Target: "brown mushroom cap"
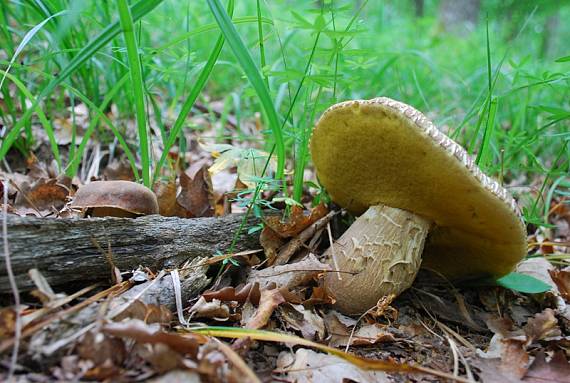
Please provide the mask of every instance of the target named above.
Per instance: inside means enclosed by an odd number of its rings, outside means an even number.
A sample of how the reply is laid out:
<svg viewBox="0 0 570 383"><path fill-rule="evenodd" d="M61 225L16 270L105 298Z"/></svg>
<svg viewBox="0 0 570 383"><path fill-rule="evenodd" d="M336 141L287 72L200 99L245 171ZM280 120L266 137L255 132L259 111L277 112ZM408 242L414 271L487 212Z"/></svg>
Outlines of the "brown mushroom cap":
<svg viewBox="0 0 570 383"><path fill-rule="evenodd" d="M370 100L347 101L330 107L317 122L311 140L311 151L319 180L335 202L356 214L364 212L368 207L381 204L409 211L430 220L434 226L430 231L423 254L423 266L434 269L453 279L465 279L485 275L500 276L509 272L526 255L526 231L516 204L508 192L496 182L483 174L463 148L438 130L423 114L408 105L383 97Z"/></svg>
<svg viewBox="0 0 570 383"><path fill-rule="evenodd" d="M98 216L110 216L143 215L158 214L159 209L157 199L154 193L144 186L134 182L128 181L96 181L80 187L76 193L70 207L84 209L92 208L99 209ZM120 212L125 212L130 214L123 214Z"/></svg>

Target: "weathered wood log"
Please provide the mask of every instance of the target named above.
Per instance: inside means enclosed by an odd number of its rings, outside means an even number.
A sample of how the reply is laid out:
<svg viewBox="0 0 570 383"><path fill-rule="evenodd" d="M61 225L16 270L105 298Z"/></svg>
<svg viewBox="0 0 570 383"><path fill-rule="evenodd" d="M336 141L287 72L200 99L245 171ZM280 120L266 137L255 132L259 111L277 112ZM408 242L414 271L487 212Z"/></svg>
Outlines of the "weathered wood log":
<svg viewBox="0 0 570 383"><path fill-rule="evenodd" d="M243 215L230 215L222 218L206 218L184 219L172 217L148 216L135 219L121 218L53 219L9 216L7 220L8 230L8 240L11 262L19 289L23 291L34 287L27 275L28 269L37 268L53 287L79 281L88 282L110 278L110 264L105 254L110 248L113 264L123 271L132 269L142 265L155 270L178 266L181 262L200 256L211 256L217 252L225 252L229 250L232 241L243 219ZM235 251L259 248L258 234L247 234L247 228L260 222L254 218L250 218L236 243ZM6 268L3 246L0 246L0 293L5 293L10 291ZM0 240L4 240L1 232Z"/></svg>

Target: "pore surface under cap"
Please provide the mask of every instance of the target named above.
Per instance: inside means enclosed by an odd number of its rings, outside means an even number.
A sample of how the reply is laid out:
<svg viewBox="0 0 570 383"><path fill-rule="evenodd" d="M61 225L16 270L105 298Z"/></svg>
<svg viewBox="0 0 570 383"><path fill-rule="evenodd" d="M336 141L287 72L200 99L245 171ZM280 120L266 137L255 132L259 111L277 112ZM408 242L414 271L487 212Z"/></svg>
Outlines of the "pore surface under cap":
<svg viewBox="0 0 570 383"><path fill-rule="evenodd" d="M333 106L326 111L317 123L311 139L311 151L319 179L335 202L352 212L360 214L370 206L380 204L408 210L431 220L435 226L430 232L425 248L423 265L437 270L454 279L470 278L486 274L498 276L508 273L526 254L526 233L516 203L504 188L481 172L463 148L440 132L423 114L408 105L386 98L377 98L372 100L347 101Z"/></svg>

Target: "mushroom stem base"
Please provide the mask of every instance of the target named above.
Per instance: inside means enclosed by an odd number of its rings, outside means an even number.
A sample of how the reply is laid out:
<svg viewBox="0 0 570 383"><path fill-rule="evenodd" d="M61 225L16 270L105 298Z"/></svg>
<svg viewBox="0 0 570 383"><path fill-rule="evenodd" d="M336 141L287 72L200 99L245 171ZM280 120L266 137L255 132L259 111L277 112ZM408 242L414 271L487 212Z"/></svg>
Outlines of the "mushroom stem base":
<svg viewBox="0 0 570 383"><path fill-rule="evenodd" d="M329 273L325 279L325 286L328 292L336 298L335 308L346 314L359 314L375 306L380 298L393 294L398 295L411 286L419 269L425 240L431 223L427 220L407 211L382 205L377 205L371 207L351 225L349 229L325 253L328 260L339 273Z"/></svg>

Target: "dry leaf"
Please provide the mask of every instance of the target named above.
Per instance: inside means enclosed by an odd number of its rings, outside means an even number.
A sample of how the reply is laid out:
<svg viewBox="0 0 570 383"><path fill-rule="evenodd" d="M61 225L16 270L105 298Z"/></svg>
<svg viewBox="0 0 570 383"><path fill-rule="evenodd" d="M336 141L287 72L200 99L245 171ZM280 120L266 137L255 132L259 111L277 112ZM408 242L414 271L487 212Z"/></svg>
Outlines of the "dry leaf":
<svg viewBox="0 0 570 383"><path fill-rule="evenodd" d="M95 366L100 366L107 362L111 362L112 366L120 367L123 363L127 356L127 352L123 340L100 333L88 332L85 335L77 345L77 352L82 359L87 359L93 362Z"/></svg>
<svg viewBox="0 0 570 383"><path fill-rule="evenodd" d="M269 284L273 283L279 288L286 288L290 290L298 286L302 286L315 279L321 274L328 271L332 271L332 265L321 263L313 254L309 254L309 256L299 262L280 266L272 266L262 270L253 270L248 277L248 283L258 283L262 289L268 287Z"/></svg>
<svg viewBox="0 0 570 383"><path fill-rule="evenodd" d="M560 336L561 334L559 327L557 325L557 320L552 309L548 308L542 312L535 315L534 318L529 319L526 325L523 327L527 338L528 345L532 344L534 341L543 339L554 336Z"/></svg>
<svg viewBox="0 0 570 383"><path fill-rule="evenodd" d="M189 168L190 175L185 172L181 172L180 179L181 192L177 195L177 203L187 211L187 218L196 217L208 217L214 215L214 206L215 204L210 177L206 165L202 165L199 169Z"/></svg>
<svg viewBox="0 0 570 383"><path fill-rule="evenodd" d="M49 179L43 178L37 179L30 184L25 182L18 186L21 188L16 197L15 204L16 207L20 206L33 208L42 211L49 211L53 209L59 210L64 206L67 201L71 186L71 178L64 176Z"/></svg>
<svg viewBox="0 0 570 383"><path fill-rule="evenodd" d="M334 304L335 300L327 291L324 287L314 287L310 298L303 302L305 306L306 305L329 304Z"/></svg>
<svg viewBox="0 0 570 383"><path fill-rule="evenodd" d="M157 198L158 203L159 207L159 214L163 216L171 217L176 216L181 217L185 217L185 213L181 206L177 203L177 188L175 180L168 181L159 181L154 184L153 190Z"/></svg>
<svg viewBox="0 0 570 383"><path fill-rule="evenodd" d="M103 171L103 175L106 180L116 180L135 181L133 171L129 163L126 159L118 160L114 159L110 164L109 163Z"/></svg>
<svg viewBox="0 0 570 383"><path fill-rule="evenodd" d="M520 379L526 374L529 360L529 358L524 341L512 339L507 339L502 341L503 345L500 368L504 374Z"/></svg>
<svg viewBox="0 0 570 383"><path fill-rule="evenodd" d="M115 321L119 322L125 319L138 319L148 324L159 323L157 324L169 325L172 319L172 313L166 306L162 305L146 304L139 300L134 300L122 313L115 317Z"/></svg>
<svg viewBox="0 0 570 383"><path fill-rule="evenodd" d="M280 304L285 303L285 299L282 295L280 291L277 289L268 290L261 290L261 295L258 309L254 315L247 323L245 327L251 329L260 329L266 326L271 316L274 311Z"/></svg>
<svg viewBox="0 0 570 383"><path fill-rule="evenodd" d="M16 311L11 307L0 308L0 340L10 337L14 334L16 322Z"/></svg>
<svg viewBox="0 0 570 383"><path fill-rule="evenodd" d="M128 321L108 323L104 325L102 330L105 334L109 334L118 337L124 337L132 339L139 343L158 344L163 344L168 346L172 349L182 354L188 354L195 359L197 354L199 343L198 337L194 336L183 336L179 334L171 333L167 333L161 330L159 326L155 325L148 325L138 319L133 319Z"/></svg>
<svg viewBox="0 0 570 383"><path fill-rule="evenodd" d="M206 291L201 295L208 301L212 301L213 299L217 299L224 302L231 301L235 301L241 303L250 302L256 305L259 304L260 294L260 288L258 283L248 283L245 285L241 285L237 287L226 287L219 290L213 291Z"/></svg>
<svg viewBox="0 0 570 383"><path fill-rule="evenodd" d="M292 207L290 215L285 222L281 221L280 217L276 216L267 217L265 220L266 225L278 235L282 238L286 238L293 237L297 235L309 226L327 214L328 210L325 205L321 204L311 210L310 215L305 215L302 207L296 205Z"/></svg>
<svg viewBox="0 0 570 383"><path fill-rule="evenodd" d="M163 375L152 379L147 381L149 383L201 383L202 380L199 374L194 371L184 370L176 370L170 371Z"/></svg>
<svg viewBox="0 0 570 383"><path fill-rule="evenodd" d="M290 304L281 306L280 309L281 316L289 327L301 332L303 338L311 340L323 340L325 337L325 328L324 319L314 311L314 309L308 309L301 305Z"/></svg>
<svg viewBox="0 0 570 383"><path fill-rule="evenodd" d="M168 346L162 343L158 343L156 344L137 344L132 352L151 364L153 369L158 372L162 373L179 368L183 368L184 366L183 356Z"/></svg>
<svg viewBox="0 0 570 383"><path fill-rule="evenodd" d="M560 294L564 300L568 303L570 303L570 270L549 270L550 275L552 279L556 285Z"/></svg>
<svg viewBox="0 0 570 383"><path fill-rule="evenodd" d="M327 331L329 336L329 345L332 347L361 346L365 346L378 343L387 343L396 341L393 334L387 331L386 327L375 323L362 326L352 333L352 328L358 322L354 321L346 321L341 314L331 310L325 318Z"/></svg>
<svg viewBox="0 0 570 383"><path fill-rule="evenodd" d="M214 299L209 302L202 296L189 310L192 316L195 317L207 318L219 320L227 320L230 316L230 309L228 305L224 304L218 299Z"/></svg>
<svg viewBox="0 0 570 383"><path fill-rule="evenodd" d="M526 259L519 263L516 268L517 272L529 275L534 277L542 281L551 286L554 291L557 292L557 288L551 277L550 271L556 269L547 259L540 257Z"/></svg>
<svg viewBox="0 0 570 383"><path fill-rule="evenodd" d="M366 371L335 356L326 354L318 353L308 349L301 348L296 351L294 356L287 352L282 352L278 359L277 365L280 370L286 374L286 380L298 383L312 383L321 382L336 383L334 382L343 383L350 381L362 383L379 383L391 381L385 373L374 371Z"/></svg>
<svg viewBox="0 0 570 383"><path fill-rule="evenodd" d="M568 382L570 375L570 363L566 358L563 351L559 350L554 353L550 362L546 362L546 360L544 352L540 352L536 357L523 380L523 382L538 383L550 382L553 383L563 383Z"/></svg>
<svg viewBox="0 0 570 383"><path fill-rule="evenodd" d="M277 256L277 251L285 242L285 240L277 234L274 230L267 226L264 226L259 237L259 241L264 250L266 259L267 259L269 264L273 264L273 263Z"/></svg>

